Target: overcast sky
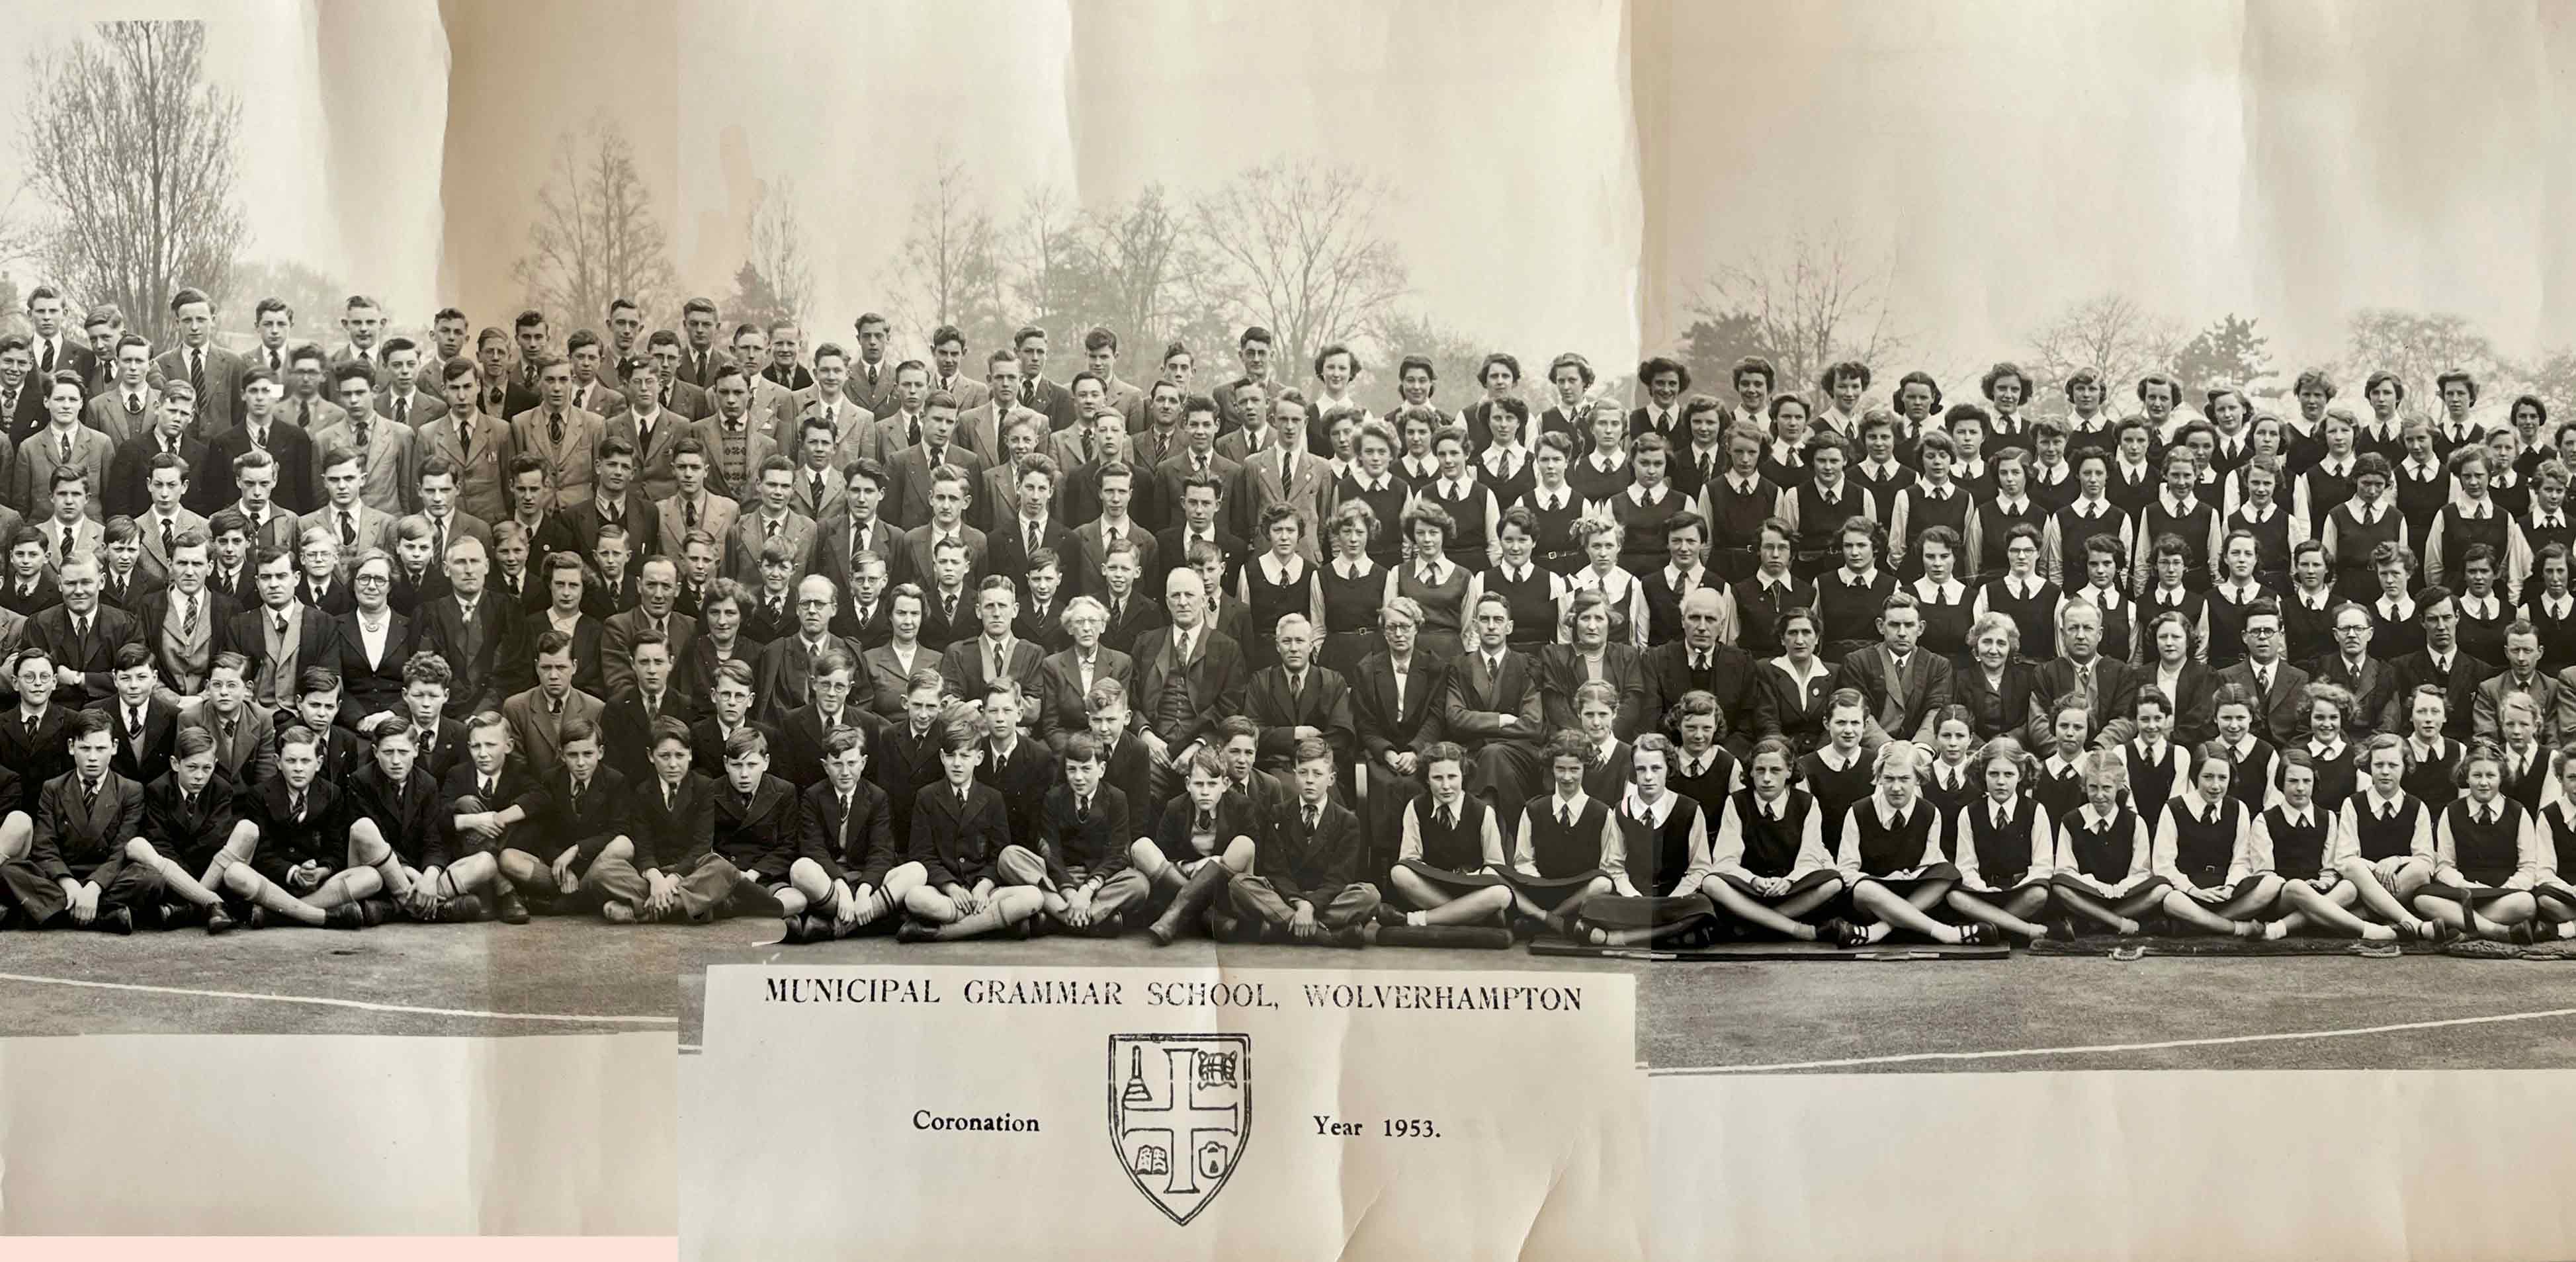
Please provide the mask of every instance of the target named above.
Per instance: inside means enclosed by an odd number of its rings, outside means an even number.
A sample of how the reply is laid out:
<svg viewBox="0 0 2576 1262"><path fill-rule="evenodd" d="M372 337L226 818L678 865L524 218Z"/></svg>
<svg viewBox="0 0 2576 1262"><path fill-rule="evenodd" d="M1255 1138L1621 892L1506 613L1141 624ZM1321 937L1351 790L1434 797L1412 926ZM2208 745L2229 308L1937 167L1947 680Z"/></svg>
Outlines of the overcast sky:
<svg viewBox="0 0 2576 1262"><path fill-rule="evenodd" d="M1796 226L1834 224L1892 266L1897 314L1926 352L1966 360L2023 352L2031 329L2074 301L2113 290L2195 328L2228 310L2260 316L2284 362L2334 354L2354 308L2389 305L2467 314L2515 355L2576 342L2576 263L2554 202L2569 188L2567 9L2497 0L2266 0L1800 0L1753 4L1694 0L1327 0L1285 5L1146 0L756 3L432 0L237 0L208 11L215 78L245 96L244 190L255 258L294 257L383 295L405 322L448 300L495 319L520 300L511 276L555 138L605 108L629 131L691 291L726 292L756 181L793 173L828 331L889 300L884 280L919 186L946 152L961 156L1001 213L1041 183L1102 206L1159 179L1186 196L1268 157L1338 157L1385 179L1395 191L1384 225L1412 268L1410 307L1528 359L1573 346L1613 365L1679 335L1683 303L1714 266L1777 246ZM70 29L47 0L0 0L15 46L40 47ZM0 57L0 101L24 97L24 66Z"/></svg>

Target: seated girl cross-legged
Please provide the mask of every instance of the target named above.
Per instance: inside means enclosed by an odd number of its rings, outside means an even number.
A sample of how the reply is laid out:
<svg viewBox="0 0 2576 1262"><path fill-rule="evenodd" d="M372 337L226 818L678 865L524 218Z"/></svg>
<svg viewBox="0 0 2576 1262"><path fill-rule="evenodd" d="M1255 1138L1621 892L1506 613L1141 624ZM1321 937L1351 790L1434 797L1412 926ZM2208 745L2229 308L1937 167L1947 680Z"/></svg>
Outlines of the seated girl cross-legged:
<svg viewBox="0 0 2576 1262"><path fill-rule="evenodd" d="M2271 854L2274 868L2282 877L2271 912L2276 916L2265 936L2277 939L2311 926L2373 942L2394 942L2396 930L2358 917L2350 910L2358 900L2357 888L2342 878L2334 863L2341 823L2340 814L2319 804L2317 793L2320 778L2318 761L2309 749L2293 748L2280 755L2281 800L2263 811L2254 825L2262 834L2255 845Z"/></svg>
<svg viewBox="0 0 2576 1262"><path fill-rule="evenodd" d="M2178 927L2245 938L2280 938L2286 933L2276 922L2267 924L2256 917L2277 900L2281 879L2271 870L2272 856L2256 851L2262 833L2254 824L2255 812L2229 791L2237 765L2226 744L2212 740L2192 752L2188 788L2169 801L2153 835L2151 869L2166 885L2161 907Z"/></svg>
<svg viewBox="0 0 2576 1262"><path fill-rule="evenodd" d="M1957 914L2034 942L2051 935L2039 919L2048 904L2048 884L2057 849L2045 805L2022 790L2033 777L2034 761L2011 737L1998 737L1983 744L1969 762L1983 795L1962 804L1953 817L1950 850L1961 880L1945 897L1949 909Z"/></svg>
<svg viewBox="0 0 2576 1262"><path fill-rule="evenodd" d="M2443 921L2423 918L2410 910L2406 903L2433 876L2433 810L2402 786L2408 771L2408 740L2383 731L2367 739L2360 754L2364 781L2341 808L2334 864L2341 877L2355 887L2360 913L2396 928L2402 936L2424 941L2441 941L2448 935Z"/></svg>
<svg viewBox="0 0 2576 1262"><path fill-rule="evenodd" d="M1844 892L1843 878L1823 840L1826 812L1813 795L1790 784L1794 747L1788 738L1772 735L1754 745L1748 762L1750 785L1728 796L1712 841L1708 874L1700 887L1724 915L1774 936L1799 941L1817 941L1824 935L1815 918Z"/></svg>
<svg viewBox="0 0 2576 1262"><path fill-rule="evenodd" d="M2144 932L2140 919L2161 904L2165 881L2149 872L2150 848L2147 830L2137 813L2121 800L2128 786L2128 757L2120 750L2092 750L2084 756L2083 769L2086 803L2057 822L2058 856L2051 879L2053 900L2067 913L2129 937Z"/></svg>
<svg viewBox="0 0 2576 1262"><path fill-rule="evenodd" d="M2538 904L2532 888L2539 882L2545 845L2540 824L2527 810L2501 792L2505 758L2496 745L2481 739L2471 747L2461 763L2461 779L2468 793L2441 810L2434 824L2434 871L2409 902L2415 910L2453 932L2493 941L2532 943Z"/></svg>
<svg viewBox="0 0 2576 1262"><path fill-rule="evenodd" d="M1831 922L1826 928L1842 946L1855 947L1881 942L1899 927L1944 944L1990 946L2001 941L1992 924L1949 925L1932 917L1927 909L1942 904L1960 876L1957 867L1944 859L1946 824L1937 809L1921 798L1919 789L1934 757L1928 749L1911 741L1891 740L1880 746L1873 763L1874 791L1851 808L1843 822L1838 858L1843 878L1851 890L1852 917Z"/></svg>

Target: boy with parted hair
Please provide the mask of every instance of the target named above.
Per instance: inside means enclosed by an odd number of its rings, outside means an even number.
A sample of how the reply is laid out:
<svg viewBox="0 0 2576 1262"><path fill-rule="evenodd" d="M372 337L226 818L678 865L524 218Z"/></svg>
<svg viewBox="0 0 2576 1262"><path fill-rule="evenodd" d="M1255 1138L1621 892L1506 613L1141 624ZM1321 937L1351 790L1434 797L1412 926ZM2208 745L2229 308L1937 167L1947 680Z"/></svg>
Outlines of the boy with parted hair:
<svg viewBox="0 0 2576 1262"><path fill-rule="evenodd" d="M691 732L678 718L666 716L655 723L652 753L654 780L635 793L627 851L608 845L593 862L592 874L605 898L601 915L612 923L673 920L708 921L732 893L738 871L712 850L716 782L691 770L694 757Z"/></svg>
<svg viewBox="0 0 2576 1262"><path fill-rule="evenodd" d="M225 849L233 833L235 787L221 776L213 734L200 726L178 730L168 771L144 787L140 833L126 843L128 862L155 867L165 888L159 921L164 929L207 922L222 909L223 868L242 857ZM13 824L0 824L0 850L7 846L5 834Z"/></svg>
<svg viewBox="0 0 2576 1262"><path fill-rule="evenodd" d="M1293 750L1296 802L1290 809L1273 813L1256 852L1254 869L1230 882L1229 895L1234 912L1264 935L1302 942L1347 947L1364 946L1381 896L1376 886L1358 878L1362 850L1356 814L1331 799L1337 760L1331 745L1319 736L1299 739Z"/></svg>
<svg viewBox="0 0 2576 1262"><path fill-rule="evenodd" d="M1103 783L1108 761L1101 740L1086 730L1067 736L1062 756L1063 782L1048 790L1037 816L1033 847L1013 846L1004 852L1002 866L1008 880L1044 889L1046 912L1066 929L1112 937L1123 928L1126 905L1140 892L1135 885L1114 880L1127 866L1125 840L1131 836L1128 797L1120 788Z"/></svg>
<svg viewBox="0 0 2576 1262"><path fill-rule="evenodd" d="M419 758L418 731L406 717L394 716L375 725L369 736L373 755L348 784L353 818L371 821L394 853L394 863L385 869L384 912L397 912L418 921L479 921L488 911L477 891L492 884L498 868L487 853L458 857L451 848L452 834L439 815L439 784Z"/></svg>
<svg viewBox="0 0 2576 1262"><path fill-rule="evenodd" d="M469 854L483 856L495 865L494 898L496 916L507 924L526 924L530 912L516 891L517 873L533 883L550 874L534 855L537 842L517 845L520 826L545 814L549 806L545 793L523 762L513 757L514 739L509 723L497 711L480 711L467 723L466 760L459 763L442 783L442 797L448 802L441 824L451 838L450 852L463 864Z"/></svg>
<svg viewBox="0 0 2576 1262"><path fill-rule="evenodd" d="M278 918L307 927L358 929L380 921L382 912L367 901L391 883L382 869L399 861L372 821L355 817L344 786L322 776L322 738L299 722L279 737L277 776L236 796L239 818L228 846L245 857L222 872L227 894L252 906L234 917L253 929Z"/></svg>
<svg viewBox="0 0 2576 1262"><path fill-rule="evenodd" d="M125 844L139 834L143 788L111 770L112 745L107 717L91 711L72 715L65 729L73 769L47 782L40 791L24 856L0 861L0 926L19 924L38 929L69 926L122 934L131 933L136 908L157 908L164 887L157 865L132 862ZM0 835L0 847L11 839Z"/></svg>
<svg viewBox="0 0 2576 1262"><path fill-rule="evenodd" d="M716 855L733 868L735 877L730 894L712 909L712 915L782 916L792 925L807 909L808 900L792 886L790 872L800 841L796 787L770 773L769 741L758 729L744 729L727 738L724 757L725 781L715 796L711 844Z"/></svg>
<svg viewBox="0 0 2576 1262"><path fill-rule="evenodd" d="M1168 903L1147 932L1158 946L1169 946L1184 928L1202 925L1210 907L1235 876L1253 869L1261 818L1247 796L1231 791L1226 759L1215 749L1202 744L1184 762L1184 790L1164 805L1153 833L1129 848L1129 867L1114 880L1131 886L1122 896L1136 903L1169 890Z"/></svg>
<svg viewBox="0 0 2576 1262"><path fill-rule="evenodd" d="M898 941L952 940L991 933L1023 924L1041 910L1044 896L1036 887L1001 885L998 860L1011 841L1007 808L998 791L977 781L976 771L984 759L988 727L981 715L968 714L949 724L941 748L942 781L920 790L912 812L910 860L887 875L887 890L901 900L908 916L897 930Z"/></svg>
<svg viewBox="0 0 2576 1262"><path fill-rule="evenodd" d="M789 869L789 880L808 907L805 915L787 917L787 942L831 940L873 930L888 930L895 926L897 903L884 893L887 875L902 859L892 826L892 809L885 792L864 777L869 742L865 730L854 726L836 726L824 735L821 748L823 778L803 791L799 853Z"/></svg>

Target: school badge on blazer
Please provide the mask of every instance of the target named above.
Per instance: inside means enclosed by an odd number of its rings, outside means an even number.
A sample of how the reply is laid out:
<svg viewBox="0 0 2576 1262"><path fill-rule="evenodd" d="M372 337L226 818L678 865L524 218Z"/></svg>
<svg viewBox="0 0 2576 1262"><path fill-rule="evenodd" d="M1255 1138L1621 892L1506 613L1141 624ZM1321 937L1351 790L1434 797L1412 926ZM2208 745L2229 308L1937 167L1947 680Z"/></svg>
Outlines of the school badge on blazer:
<svg viewBox="0 0 2576 1262"><path fill-rule="evenodd" d="M1249 1134L1249 1034L1126 1034L1109 1036L1108 1121L1114 1151L1136 1187L1178 1225L1186 1225L1211 1202L1236 1167Z"/></svg>

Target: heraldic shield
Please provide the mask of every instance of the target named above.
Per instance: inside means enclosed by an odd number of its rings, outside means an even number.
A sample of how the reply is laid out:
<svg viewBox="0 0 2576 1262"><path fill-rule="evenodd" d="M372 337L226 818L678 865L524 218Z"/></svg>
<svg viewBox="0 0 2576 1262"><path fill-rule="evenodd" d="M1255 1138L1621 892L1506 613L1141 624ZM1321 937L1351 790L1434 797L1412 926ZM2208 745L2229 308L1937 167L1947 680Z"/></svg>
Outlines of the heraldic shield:
<svg viewBox="0 0 2576 1262"><path fill-rule="evenodd" d="M1215 1197L1237 1165L1249 1134L1249 1034L1124 1034L1109 1037L1108 1120L1114 1151L1136 1188L1178 1224L1186 1225Z"/></svg>

